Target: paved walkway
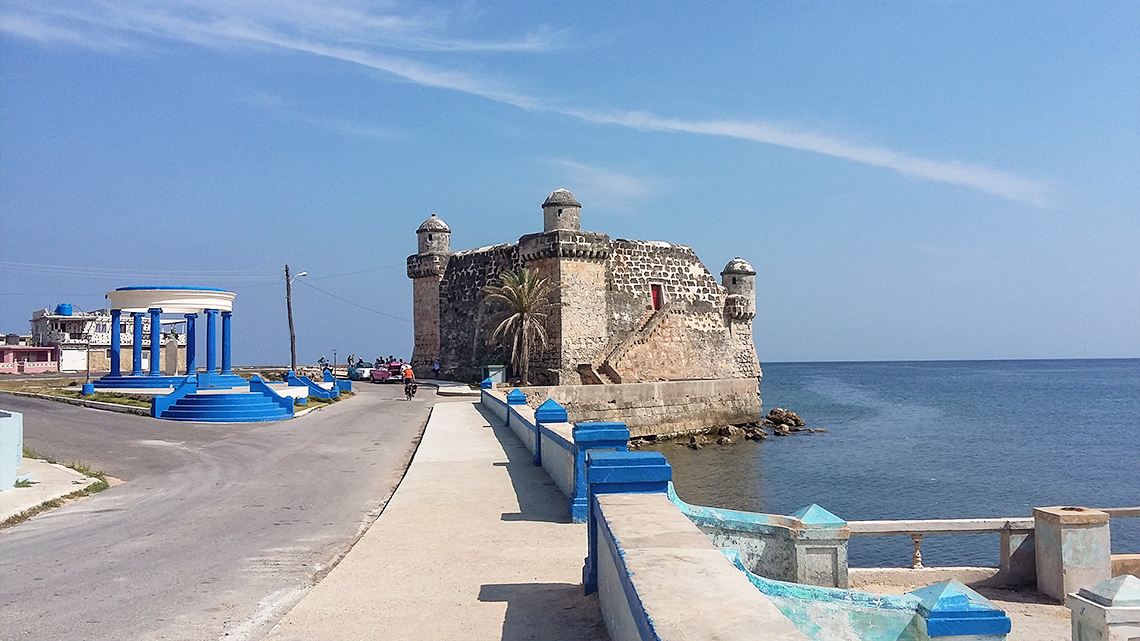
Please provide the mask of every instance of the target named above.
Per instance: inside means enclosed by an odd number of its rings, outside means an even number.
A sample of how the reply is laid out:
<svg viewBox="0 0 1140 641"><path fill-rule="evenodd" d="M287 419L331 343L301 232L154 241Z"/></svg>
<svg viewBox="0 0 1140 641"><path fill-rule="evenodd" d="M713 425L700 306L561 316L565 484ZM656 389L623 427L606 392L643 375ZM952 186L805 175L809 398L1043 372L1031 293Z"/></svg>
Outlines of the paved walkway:
<svg viewBox="0 0 1140 641"><path fill-rule="evenodd" d="M0 491L0 523L15 515L37 506L43 502L58 498L87 487L97 481L62 465L49 463L39 459L26 458L22 458L22 467L17 469L17 478L29 476L32 483L29 487L15 487Z"/></svg>
<svg viewBox="0 0 1140 641"><path fill-rule="evenodd" d="M587 547L585 525L568 523L565 499L507 427L492 427L474 402L438 402L405 478L381 515L351 551L265 638L274 641L301 639L584 639L607 639L595 596L582 596L581 570Z"/></svg>

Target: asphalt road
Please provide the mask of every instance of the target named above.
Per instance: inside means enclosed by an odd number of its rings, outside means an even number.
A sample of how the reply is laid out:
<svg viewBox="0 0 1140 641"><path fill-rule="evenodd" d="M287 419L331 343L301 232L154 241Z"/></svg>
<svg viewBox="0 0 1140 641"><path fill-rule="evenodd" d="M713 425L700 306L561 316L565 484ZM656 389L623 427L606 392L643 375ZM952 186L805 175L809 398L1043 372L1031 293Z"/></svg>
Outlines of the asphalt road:
<svg viewBox="0 0 1140 641"><path fill-rule="evenodd" d="M407 468L435 397L428 386L410 403L403 399L401 386L356 384L356 397L289 421L258 424L213 424L164 421L0 394L0 407L24 414L25 445L40 454L64 461L79 461L127 482L0 531L0 635L5 639L257 639L264 635L347 551L380 512Z"/></svg>

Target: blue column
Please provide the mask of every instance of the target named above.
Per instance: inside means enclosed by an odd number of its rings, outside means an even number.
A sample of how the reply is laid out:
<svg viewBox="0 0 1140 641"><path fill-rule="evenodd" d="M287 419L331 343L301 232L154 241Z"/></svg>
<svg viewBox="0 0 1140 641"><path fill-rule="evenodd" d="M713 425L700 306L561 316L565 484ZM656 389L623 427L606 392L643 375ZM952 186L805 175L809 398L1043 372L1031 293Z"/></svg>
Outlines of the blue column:
<svg viewBox="0 0 1140 641"><path fill-rule="evenodd" d="M196 374L196 323L197 313L184 314L187 322L186 336L187 334L186 362L186 375L192 375Z"/></svg>
<svg viewBox="0 0 1140 641"><path fill-rule="evenodd" d="M159 308L150 308L148 311L150 315L150 361L149 376L160 376L160 371L161 326L160 315L162 310Z"/></svg>
<svg viewBox="0 0 1140 641"><path fill-rule="evenodd" d="M110 376L117 377L121 375L121 333L120 328L121 310L113 309L111 313L110 366Z"/></svg>
<svg viewBox="0 0 1140 641"><path fill-rule="evenodd" d="M206 359L207 363L206 368L208 373L212 374L216 373L216 321L218 310L214 309L205 309L207 323L206 330Z"/></svg>
<svg viewBox="0 0 1140 641"><path fill-rule="evenodd" d="M143 314L140 312L132 312L131 314L133 321L132 350L132 376L142 376L142 320Z"/></svg>
<svg viewBox="0 0 1140 641"><path fill-rule="evenodd" d="M225 375L231 374L231 323L232 311L221 311L222 325L222 374Z"/></svg>

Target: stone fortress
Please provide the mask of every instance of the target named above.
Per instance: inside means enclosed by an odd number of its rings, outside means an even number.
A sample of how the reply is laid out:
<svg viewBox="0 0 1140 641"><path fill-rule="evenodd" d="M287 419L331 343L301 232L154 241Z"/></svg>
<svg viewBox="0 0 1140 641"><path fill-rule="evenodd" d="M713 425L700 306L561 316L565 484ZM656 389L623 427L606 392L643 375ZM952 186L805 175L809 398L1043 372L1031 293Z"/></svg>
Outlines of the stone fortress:
<svg viewBox="0 0 1140 641"><path fill-rule="evenodd" d="M471 381L482 379L484 365L508 362L506 354L486 342L498 309L484 301L483 286L496 283L501 271L523 265L554 283L553 309L547 323L548 348L531 353L531 383L540 386L606 386L610 405L621 405L622 388L635 384L669 381L736 381L731 387L749 398L736 401L738 423L759 419L757 387L761 372L752 336L752 319L755 314L755 271L747 261L736 257L725 266L719 284L690 247L665 242L612 239L605 233L582 231L580 222L581 204L566 189L557 189L542 203L543 231L522 236L517 242L455 252L450 249L450 227L434 213L417 229L418 253L407 258L407 274L413 281L415 336L412 363L417 372L430 372L437 360L442 378ZM559 398L574 415L575 401L563 391ZM616 416L589 415L593 419L621 420ZM727 421L723 416L706 420Z"/></svg>

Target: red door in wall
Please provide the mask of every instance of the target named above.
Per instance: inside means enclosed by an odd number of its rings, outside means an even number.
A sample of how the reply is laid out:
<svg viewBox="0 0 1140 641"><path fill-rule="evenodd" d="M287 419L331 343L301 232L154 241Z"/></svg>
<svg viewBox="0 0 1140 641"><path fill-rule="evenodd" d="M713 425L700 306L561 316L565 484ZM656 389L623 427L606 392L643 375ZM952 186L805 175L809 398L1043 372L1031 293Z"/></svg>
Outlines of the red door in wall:
<svg viewBox="0 0 1140 641"><path fill-rule="evenodd" d="M661 285L653 284L651 288L653 307L654 310L659 310L662 306L663 298Z"/></svg>

